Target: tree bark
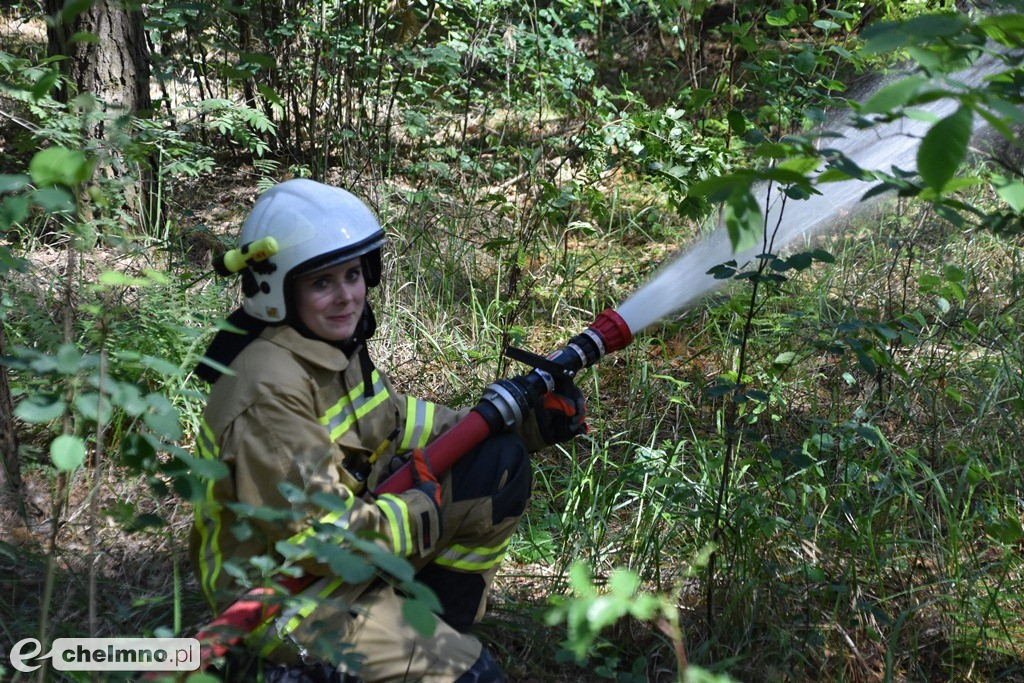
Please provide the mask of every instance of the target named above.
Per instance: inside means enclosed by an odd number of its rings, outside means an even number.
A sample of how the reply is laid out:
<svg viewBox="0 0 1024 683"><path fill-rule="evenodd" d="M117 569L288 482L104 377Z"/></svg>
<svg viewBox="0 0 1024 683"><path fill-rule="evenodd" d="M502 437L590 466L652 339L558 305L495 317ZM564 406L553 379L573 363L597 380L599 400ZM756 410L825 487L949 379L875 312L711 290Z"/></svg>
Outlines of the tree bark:
<svg viewBox="0 0 1024 683"><path fill-rule="evenodd" d="M150 72L147 43L145 39L142 11L130 9L116 0L95 0L93 4L70 22L54 22L48 29L48 52L52 55L65 55L70 58L63 61L68 75L80 93L93 93L106 113L112 117L127 114L144 115L151 109L151 100L149 92ZM57 16L63 6L62 0L46 0L48 12ZM93 34L97 40L69 42L71 36L80 32ZM92 133L94 138L102 138L106 122L101 119Z"/></svg>
<svg viewBox="0 0 1024 683"><path fill-rule="evenodd" d="M0 365L0 505L12 510L21 488L20 465L18 454L18 440L14 422L13 407L6 366ZM6 340L4 328L0 323L0 356L6 355Z"/></svg>
<svg viewBox="0 0 1024 683"><path fill-rule="evenodd" d="M89 93L95 97L98 116L92 116L85 130L86 137L99 140L112 138L111 124L125 116L149 116L152 106L149 88L151 77L148 44L144 31L142 11L120 0L93 0L93 4L69 21L52 21L48 23L48 53L52 56L63 55L69 57L59 63L79 94ZM140 167L138 182L125 187L125 204L139 211L144 225L148 225L159 212L155 204L157 193L147 190L157 170L155 159L149 159L149 168ZM116 145L108 145L109 156L99 158L98 172L109 178L122 178L130 173ZM64 0L45 0L47 12L53 17L60 17ZM95 35L95 40L70 41L71 36L82 33ZM70 93L61 93L66 100Z"/></svg>

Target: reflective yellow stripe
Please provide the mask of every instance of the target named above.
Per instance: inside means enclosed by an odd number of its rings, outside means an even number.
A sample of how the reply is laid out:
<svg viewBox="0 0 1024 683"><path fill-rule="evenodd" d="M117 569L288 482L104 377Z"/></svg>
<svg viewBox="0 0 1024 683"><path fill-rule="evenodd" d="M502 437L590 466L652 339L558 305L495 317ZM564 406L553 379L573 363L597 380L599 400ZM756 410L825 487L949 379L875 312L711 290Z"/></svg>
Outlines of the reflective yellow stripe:
<svg viewBox="0 0 1024 683"><path fill-rule="evenodd" d="M507 538L503 543L498 546L489 548L485 547L470 548L458 544L454 544L443 552L435 559L436 564L465 571L484 571L500 564L504 557L509 542Z"/></svg>
<svg viewBox="0 0 1024 683"><path fill-rule="evenodd" d="M410 554L414 549L408 507L404 500L393 494L382 494L376 502L383 512L389 523L394 553L398 556L403 557Z"/></svg>
<svg viewBox="0 0 1024 683"><path fill-rule="evenodd" d="M330 432L330 438L333 442L345 432L359 419L363 417L373 409L388 399L389 394L385 391L375 395L368 401L360 406L350 415Z"/></svg>
<svg viewBox="0 0 1024 683"><path fill-rule="evenodd" d="M219 536L221 529L220 505L214 496L214 480L209 480L206 484L206 501L194 506L194 515L195 525L200 537L199 561L200 567L200 584L211 606L215 606L214 597L217 580L222 567L223 560L219 543ZM219 459L219 450L213 433L206 421L202 420L197 438L197 448L202 458L215 460ZM207 519L211 525L207 528Z"/></svg>
<svg viewBox="0 0 1024 683"><path fill-rule="evenodd" d="M347 528L351 515L351 511L354 505L355 496L350 492L344 499L345 509L340 511L333 511L316 521L323 525L332 525L342 528ZM311 525L289 538L288 542L296 545L300 545L306 540L316 534L316 529L315 525ZM304 556L297 559L304 559Z"/></svg>
<svg viewBox="0 0 1024 683"><path fill-rule="evenodd" d="M374 393L369 398L364 395L365 382L359 384L346 395L342 397L319 418L320 423L327 427L332 441L337 439L344 433L349 430L354 423L386 400L390 395L376 370L371 373L370 379Z"/></svg>
<svg viewBox="0 0 1024 683"><path fill-rule="evenodd" d="M435 411L435 404L430 402L420 400L407 396L407 412L403 437L399 449L401 451L407 451L412 449L425 447L429 440L432 430Z"/></svg>
<svg viewBox="0 0 1024 683"><path fill-rule="evenodd" d="M346 395L342 396L336 404L328 409L320 420L322 424L327 425L332 418L339 414L357 398L364 390L365 381L354 388ZM380 377L377 372L373 371L371 375L371 382L376 383Z"/></svg>
<svg viewBox="0 0 1024 683"><path fill-rule="evenodd" d="M315 598L308 595L309 589L296 597L302 604L291 608L278 617L272 617L259 626L256 632L262 633L273 622L281 623L282 620L288 619L269 639L260 651L261 656L269 656L281 643L283 638L291 634L312 611L337 588L343 584L343 580L339 578L333 578L317 592ZM327 579L321 579L310 588L315 589Z"/></svg>

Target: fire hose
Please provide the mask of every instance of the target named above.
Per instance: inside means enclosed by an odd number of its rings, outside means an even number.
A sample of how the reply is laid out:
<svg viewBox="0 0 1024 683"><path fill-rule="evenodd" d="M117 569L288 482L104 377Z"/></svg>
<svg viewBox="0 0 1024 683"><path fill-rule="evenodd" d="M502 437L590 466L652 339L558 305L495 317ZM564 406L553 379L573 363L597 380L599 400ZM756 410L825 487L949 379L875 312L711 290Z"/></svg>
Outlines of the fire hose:
<svg viewBox="0 0 1024 683"><path fill-rule="evenodd" d="M479 402L467 415L425 447L423 452L436 475L441 476L465 455L491 436L520 425L545 394L554 390L556 378L573 378L582 370L595 364L605 355L625 348L632 340L631 328L615 310L607 309L598 315L586 330L572 338L565 347L544 357L516 348L505 350L509 357L532 366L533 370L517 380L503 379L488 386ZM215 658L224 656L230 649L281 609L281 591L271 587L255 587L226 609L195 636L200 643L200 670L208 668ZM411 464L407 463L378 485L373 494L398 493L410 489L414 484ZM289 594L296 594L314 582L316 576L282 578L277 585Z"/></svg>

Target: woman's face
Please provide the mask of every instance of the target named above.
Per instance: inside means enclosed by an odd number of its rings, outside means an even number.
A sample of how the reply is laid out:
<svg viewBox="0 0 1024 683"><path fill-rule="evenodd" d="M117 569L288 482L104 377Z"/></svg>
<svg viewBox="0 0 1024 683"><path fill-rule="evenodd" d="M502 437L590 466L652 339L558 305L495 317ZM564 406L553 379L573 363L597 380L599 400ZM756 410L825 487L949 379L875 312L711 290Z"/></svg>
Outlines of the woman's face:
<svg viewBox="0 0 1024 683"><path fill-rule="evenodd" d="M359 258L312 274L301 276L296 279L296 302L300 320L312 333L327 341L343 341L353 336L364 307L367 289Z"/></svg>

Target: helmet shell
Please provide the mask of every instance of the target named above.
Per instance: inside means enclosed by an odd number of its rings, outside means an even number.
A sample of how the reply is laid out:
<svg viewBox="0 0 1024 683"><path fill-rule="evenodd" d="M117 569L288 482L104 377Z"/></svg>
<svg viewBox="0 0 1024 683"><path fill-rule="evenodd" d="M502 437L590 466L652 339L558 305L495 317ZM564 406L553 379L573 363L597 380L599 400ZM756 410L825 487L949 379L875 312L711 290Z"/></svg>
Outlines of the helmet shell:
<svg viewBox="0 0 1024 683"><path fill-rule="evenodd" d="M289 280L297 275L364 257L365 264L364 275L368 286L375 286L380 280L380 249L384 241L384 234L375 216L361 200L345 190L307 179L292 179L274 186L260 196L242 227L240 241L243 245L267 237L274 237L278 244L278 252L262 262L250 264L243 274L243 309L255 318L269 322L279 322L287 319L287 309Z"/></svg>

